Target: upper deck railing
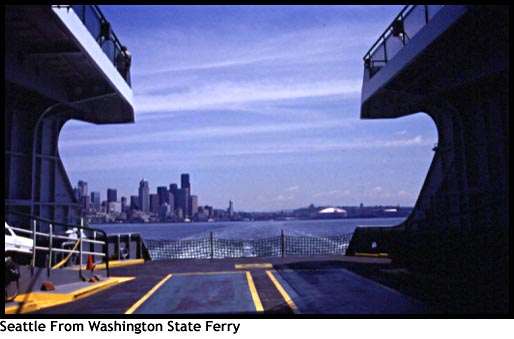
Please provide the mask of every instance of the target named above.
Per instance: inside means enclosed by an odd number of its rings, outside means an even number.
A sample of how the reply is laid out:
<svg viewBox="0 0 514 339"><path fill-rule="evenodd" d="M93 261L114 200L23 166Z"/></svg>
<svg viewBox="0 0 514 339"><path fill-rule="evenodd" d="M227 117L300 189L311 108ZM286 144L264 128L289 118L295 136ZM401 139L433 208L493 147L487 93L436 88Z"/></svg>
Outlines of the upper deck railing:
<svg viewBox="0 0 514 339"><path fill-rule="evenodd" d="M83 23L102 49L104 53L118 70L129 86L131 85L130 76L130 69L127 69L123 62L122 56L120 56L123 46L112 29L109 21L105 17L97 5L54 5L55 7L62 8L72 9Z"/></svg>
<svg viewBox="0 0 514 339"><path fill-rule="evenodd" d="M363 57L365 68L369 69L369 77L372 77L384 66L421 30L434 16L444 5L406 5L403 9Z"/></svg>

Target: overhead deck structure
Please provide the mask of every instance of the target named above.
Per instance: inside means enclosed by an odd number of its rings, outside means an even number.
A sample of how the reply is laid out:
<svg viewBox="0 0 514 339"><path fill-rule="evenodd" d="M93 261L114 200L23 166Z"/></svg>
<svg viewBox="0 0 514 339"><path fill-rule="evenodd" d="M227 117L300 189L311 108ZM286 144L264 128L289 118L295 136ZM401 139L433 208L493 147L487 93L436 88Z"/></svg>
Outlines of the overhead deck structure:
<svg viewBox="0 0 514 339"><path fill-rule="evenodd" d="M420 112L428 114L437 126L439 141L434 147L435 154L413 212L405 222L389 231L381 228L357 229L347 253L377 251L390 253L398 262L414 270L437 272L475 282L476 289L468 292L476 301L479 310L504 311L508 304L508 199L509 94L509 6L417 5L406 6L364 57L364 77L362 89L361 119L396 118ZM374 242L379 245L374 250L369 247Z"/></svg>
<svg viewBox="0 0 514 339"><path fill-rule="evenodd" d="M67 223L79 224L80 209L58 151L58 140L61 129L68 120L73 119L99 124L124 123L134 122L134 113L130 74L119 73L121 45L109 23L97 6L85 5L56 6L46 5L27 6L5 6L5 152L5 209ZM17 216L11 216L9 222L28 228L28 220L16 220Z"/></svg>

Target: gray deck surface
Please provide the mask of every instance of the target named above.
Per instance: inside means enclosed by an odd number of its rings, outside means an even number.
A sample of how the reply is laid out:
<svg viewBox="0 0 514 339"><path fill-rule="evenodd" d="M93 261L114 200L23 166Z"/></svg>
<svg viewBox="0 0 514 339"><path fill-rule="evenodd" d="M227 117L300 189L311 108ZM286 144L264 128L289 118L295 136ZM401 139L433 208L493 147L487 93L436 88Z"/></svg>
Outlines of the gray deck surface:
<svg viewBox="0 0 514 339"><path fill-rule="evenodd" d="M298 308L297 313L312 314L406 314L429 313L423 304L389 288L344 269L342 264L349 261L366 263L367 261L387 265L388 259L351 258L340 256L313 256L307 257L201 260L167 260L153 261L138 265L115 268L111 270L111 276L133 276L137 278L73 302L45 309L32 313L43 314L123 314L158 283L169 274L174 274L160 288L134 311L134 313L157 314L232 314L236 313L249 314L255 313L244 272L250 271L265 313L292 314L293 312L266 273L271 270L284 290L289 294ZM274 268L257 268L235 269L234 264L251 264L254 263L270 263ZM242 272L239 274L231 274L227 272Z"/></svg>

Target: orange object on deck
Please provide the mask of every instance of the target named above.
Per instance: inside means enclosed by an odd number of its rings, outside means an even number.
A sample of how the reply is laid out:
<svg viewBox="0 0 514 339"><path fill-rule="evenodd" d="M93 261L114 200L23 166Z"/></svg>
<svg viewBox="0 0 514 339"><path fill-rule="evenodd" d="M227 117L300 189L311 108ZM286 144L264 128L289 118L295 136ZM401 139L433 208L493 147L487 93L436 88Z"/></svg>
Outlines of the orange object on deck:
<svg viewBox="0 0 514 339"><path fill-rule="evenodd" d="M94 267L93 260L93 256L90 254L89 256L88 254L87 270L93 271Z"/></svg>

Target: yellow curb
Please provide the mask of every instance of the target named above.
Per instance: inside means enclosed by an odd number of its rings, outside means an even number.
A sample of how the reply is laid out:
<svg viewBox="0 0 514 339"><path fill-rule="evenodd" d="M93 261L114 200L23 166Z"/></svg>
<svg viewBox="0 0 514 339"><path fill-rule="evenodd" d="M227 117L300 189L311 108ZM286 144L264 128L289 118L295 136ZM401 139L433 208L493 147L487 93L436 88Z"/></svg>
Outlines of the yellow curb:
<svg viewBox="0 0 514 339"><path fill-rule="evenodd" d="M117 260L113 261L109 261L109 268L121 267L135 265L140 264L144 264L146 260L142 259L129 259L131 260L127 260L119 261ZM106 269L106 266L103 262L102 264L98 264L94 266L95 271L96 270L102 270ZM68 269L77 271L81 268L78 266L74 267L71 267ZM81 270L87 270L87 265L83 265Z"/></svg>
<svg viewBox="0 0 514 339"><path fill-rule="evenodd" d="M271 268L274 266L270 263L254 263L250 264L235 264L235 269L242 269L259 268Z"/></svg>
<svg viewBox="0 0 514 339"><path fill-rule="evenodd" d="M26 313L71 302L91 295L121 283L135 279L135 277L111 277L108 279L100 282L69 293L32 292L18 295L14 301L22 304L18 305L12 305L5 308L5 314Z"/></svg>

